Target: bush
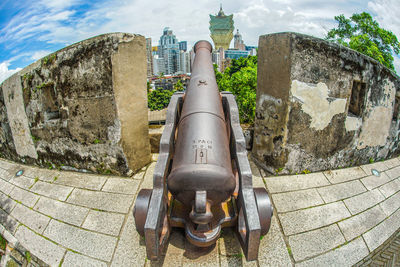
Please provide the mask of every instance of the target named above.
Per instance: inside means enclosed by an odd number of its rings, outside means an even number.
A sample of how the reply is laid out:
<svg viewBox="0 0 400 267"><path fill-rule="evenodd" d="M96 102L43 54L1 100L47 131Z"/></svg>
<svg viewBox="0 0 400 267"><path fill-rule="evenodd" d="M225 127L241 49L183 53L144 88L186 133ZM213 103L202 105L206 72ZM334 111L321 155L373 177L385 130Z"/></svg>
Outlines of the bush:
<svg viewBox="0 0 400 267"><path fill-rule="evenodd" d="M148 108L152 111L157 110L161 110L167 107L170 101L172 95L174 94L175 90L169 91L171 90L156 89L158 90L154 90L149 93L148 94Z"/></svg>

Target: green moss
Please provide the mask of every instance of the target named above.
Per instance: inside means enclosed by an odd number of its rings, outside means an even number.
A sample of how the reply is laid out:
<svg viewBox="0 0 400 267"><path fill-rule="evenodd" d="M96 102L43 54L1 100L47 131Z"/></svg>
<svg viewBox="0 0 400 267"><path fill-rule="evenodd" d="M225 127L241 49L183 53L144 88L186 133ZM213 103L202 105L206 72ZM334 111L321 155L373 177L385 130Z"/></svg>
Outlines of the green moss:
<svg viewBox="0 0 400 267"><path fill-rule="evenodd" d="M374 163L374 159L373 158L369 158L369 163Z"/></svg>
<svg viewBox="0 0 400 267"><path fill-rule="evenodd" d="M25 254L25 256L29 264L31 261L31 253L28 251L26 251Z"/></svg>
<svg viewBox="0 0 400 267"><path fill-rule="evenodd" d="M40 139L40 138L33 135L31 135L31 137L35 145Z"/></svg>
<svg viewBox="0 0 400 267"><path fill-rule="evenodd" d="M56 58L56 54L52 54L52 55L47 56L42 59L42 66L45 65L49 65L55 62Z"/></svg>
<svg viewBox="0 0 400 267"><path fill-rule="evenodd" d="M306 169L301 172L304 174L308 174L312 172L307 169Z"/></svg>
<svg viewBox="0 0 400 267"><path fill-rule="evenodd" d="M3 251L7 248L6 247L7 242L5 238L0 235L0 247Z"/></svg>
<svg viewBox="0 0 400 267"><path fill-rule="evenodd" d="M96 139L92 142L95 144L98 144L102 142L98 139Z"/></svg>
<svg viewBox="0 0 400 267"><path fill-rule="evenodd" d="M54 183L58 178L58 176L55 176L53 180Z"/></svg>

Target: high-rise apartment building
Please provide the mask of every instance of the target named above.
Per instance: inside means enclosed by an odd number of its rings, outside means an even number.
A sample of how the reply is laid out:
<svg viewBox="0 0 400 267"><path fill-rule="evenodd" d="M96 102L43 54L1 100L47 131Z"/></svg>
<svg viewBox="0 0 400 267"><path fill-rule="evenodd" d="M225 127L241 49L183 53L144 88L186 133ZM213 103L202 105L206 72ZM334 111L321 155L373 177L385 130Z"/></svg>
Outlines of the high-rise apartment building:
<svg viewBox="0 0 400 267"><path fill-rule="evenodd" d="M185 52L187 51L187 41L182 41L180 42L179 43L179 50L181 50Z"/></svg>
<svg viewBox="0 0 400 267"><path fill-rule="evenodd" d="M151 38L146 38L146 50L147 68L147 77L151 77L153 74L153 64L152 47L152 43Z"/></svg>
<svg viewBox="0 0 400 267"><path fill-rule="evenodd" d="M211 37L214 43L214 46L216 50L220 48L227 50L233 37L234 23L233 19L233 15L225 15L222 9L222 4L219 11L216 16L210 14L210 26L209 28L211 33Z"/></svg>
<svg viewBox="0 0 400 267"><path fill-rule="evenodd" d="M172 74L177 72L178 70L178 66L177 62L179 54L179 44L176 37L168 27L166 27L163 31L163 35L160 37L158 49L158 53L159 57L164 59L165 69L166 74Z"/></svg>

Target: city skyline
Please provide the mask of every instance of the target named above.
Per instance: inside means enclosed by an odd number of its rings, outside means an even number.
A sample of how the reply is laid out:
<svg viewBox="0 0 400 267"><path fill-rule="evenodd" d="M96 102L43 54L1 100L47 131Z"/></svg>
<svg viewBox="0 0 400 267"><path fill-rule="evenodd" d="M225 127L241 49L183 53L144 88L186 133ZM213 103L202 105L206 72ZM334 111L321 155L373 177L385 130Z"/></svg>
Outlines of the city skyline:
<svg viewBox="0 0 400 267"><path fill-rule="evenodd" d="M209 14L217 14L221 3L226 14L233 14L235 31L239 28L246 45L258 46L258 36L265 34L286 31L294 31L319 37L323 37L329 29L338 25L334 20L335 15L343 14L347 16L364 11L371 13L381 27L390 30L400 37L400 19L397 15L400 11L398 0L379 0L363 1L359 0L345 1L330 1L288 0L280 1L274 0L264 1L260 0L242 1L226 1L214 2L206 0L190 1L177 0L173 2L163 1L153 1L151 6L144 0L128 2L121 0L104 0L93 2L87 2L79 0L39 0L34 2L30 0L22 1L3 0L0 7L0 81L17 70L24 67L48 54L71 44L96 35L109 32L128 32L140 34L152 38L153 46L157 45L159 34L166 27L173 28L176 36L181 40L188 40L188 51L197 40L203 39L211 41L209 30ZM400 72L400 58L395 55L395 65L397 72Z"/></svg>

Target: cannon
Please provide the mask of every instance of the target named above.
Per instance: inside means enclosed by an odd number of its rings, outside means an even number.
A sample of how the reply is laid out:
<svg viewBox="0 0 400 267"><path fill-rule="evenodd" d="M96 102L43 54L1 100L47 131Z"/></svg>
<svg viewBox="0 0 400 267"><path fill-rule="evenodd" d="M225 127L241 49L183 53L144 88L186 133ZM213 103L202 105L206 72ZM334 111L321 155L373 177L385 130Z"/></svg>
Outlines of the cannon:
<svg viewBox="0 0 400 267"><path fill-rule="evenodd" d="M212 45L206 41L198 41L194 47L195 56L193 64L190 83L185 93L178 92L173 95L167 110L166 124L160 142L160 151L153 175L153 189L141 189L136 200L133 213L138 233L144 237L148 259L157 261L168 241L172 227L184 228L186 237L194 246L205 247L213 245L219 237L223 227L234 227L246 259L251 260L257 259L260 239L269 230L273 209L265 188L252 188L252 176L247 154L244 136L240 125L237 106L234 96L228 92L219 92L211 59Z"/></svg>

